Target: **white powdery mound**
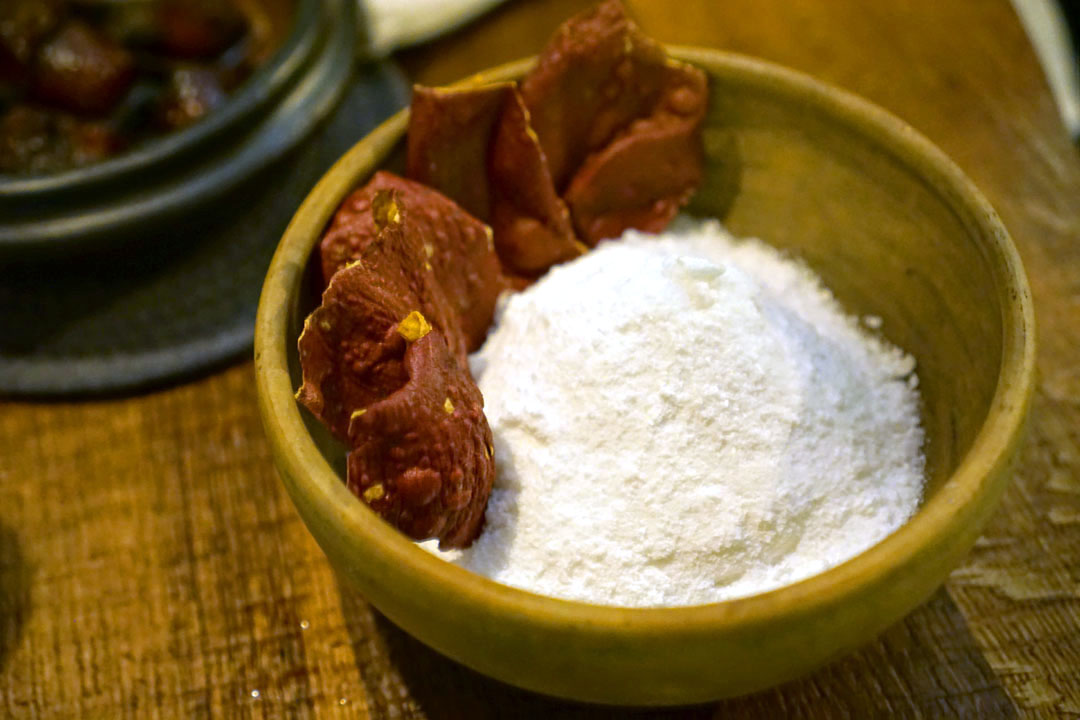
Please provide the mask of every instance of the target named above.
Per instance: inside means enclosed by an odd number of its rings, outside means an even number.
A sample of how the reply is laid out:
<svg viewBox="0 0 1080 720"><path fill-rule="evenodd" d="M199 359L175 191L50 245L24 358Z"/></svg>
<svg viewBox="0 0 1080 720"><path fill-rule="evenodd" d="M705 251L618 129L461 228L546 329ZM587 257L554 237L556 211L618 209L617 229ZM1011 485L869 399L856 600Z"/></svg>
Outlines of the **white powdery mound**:
<svg viewBox="0 0 1080 720"><path fill-rule="evenodd" d="M892 533L914 513L922 495L924 462L913 359L860 329L810 270L761 242L734 240L717 222L681 220L661 237L632 232L548 273L539 283L501 303L492 334L471 360L494 435L497 476L481 537L468 550L436 554L497 581L546 595L609 605L658 606L699 604L757 593L800 580L847 560Z"/></svg>

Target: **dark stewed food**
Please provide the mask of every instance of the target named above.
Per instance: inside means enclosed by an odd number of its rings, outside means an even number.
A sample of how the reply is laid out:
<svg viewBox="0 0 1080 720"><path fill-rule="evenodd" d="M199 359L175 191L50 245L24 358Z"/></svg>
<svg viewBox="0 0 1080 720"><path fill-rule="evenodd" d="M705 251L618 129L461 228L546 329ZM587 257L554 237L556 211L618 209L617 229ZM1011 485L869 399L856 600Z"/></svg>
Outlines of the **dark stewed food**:
<svg viewBox="0 0 1080 720"><path fill-rule="evenodd" d="M255 0L1 0L0 5L0 175L46 174L99 162L155 136L190 126L223 104L233 90L243 82L270 51Z"/></svg>

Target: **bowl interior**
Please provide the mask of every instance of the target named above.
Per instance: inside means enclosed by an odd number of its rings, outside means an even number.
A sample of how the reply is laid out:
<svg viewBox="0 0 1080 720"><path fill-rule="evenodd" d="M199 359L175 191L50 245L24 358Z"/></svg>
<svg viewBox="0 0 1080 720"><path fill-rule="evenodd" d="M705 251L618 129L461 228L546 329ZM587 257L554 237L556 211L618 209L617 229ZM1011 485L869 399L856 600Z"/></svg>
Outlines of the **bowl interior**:
<svg viewBox="0 0 1080 720"><path fill-rule="evenodd" d="M808 263L851 314L882 318L881 336L916 357L926 438L927 482L924 504L957 468L984 423L996 390L1002 358L1004 304L1016 301L1014 294L1001 292L986 245L971 235L980 232L976 219L956 206L911 165L915 158L889 152L876 141L837 121L827 106L801 105L768 85L748 85L741 78L711 77L711 104L706 120L707 178L686 211L701 217L719 217L736 236L756 236ZM305 316L319 304L319 263L311 260L290 326L290 338L299 338ZM327 460L344 476L344 447L332 439L320 423L304 412L305 422ZM402 137L381 158L377 167L403 173L405 143ZM295 388L302 382L295 343L289 345L290 371Z"/></svg>
<svg viewBox="0 0 1080 720"><path fill-rule="evenodd" d="M918 159L886 150L873 139L852 132L824 107L799 104L767 87L727 83L715 77L706 140L713 153L711 167L715 177L727 163L739 165L738 187L729 200L725 192L700 192L689 209L695 214L720 217L736 236L757 236L807 262L852 314L882 318L881 335L916 358L928 457L926 501L933 497L970 449L986 418L997 387L1002 358L1003 319L1015 296L1003 292L976 220L918 172Z"/></svg>
<svg viewBox="0 0 1080 720"><path fill-rule="evenodd" d="M301 514L333 563L389 618L443 653L507 682L564 697L619 704L681 704L747 692L791 678L865 642L925 599L969 549L1005 486L1008 464L1018 444L1034 380L1033 310L1022 267L1001 223L971 184L941 153L896 118L856 98L774 65L715 51L673 47L675 56L696 63L709 73L712 99L706 122L707 179L688 210L718 217L737 235L756 236L801 258L821 276L851 314L880 316L883 336L917 358L929 475L923 506L907 525L858 557L818 576L758 596L687 608L629 610L552 600L498 585L429 556L379 520L343 487L343 449L291 397L301 380L295 344L305 316L318 300L310 256L328 220L344 196L379 167L400 168L406 115L397 115L345 155L312 192L284 237L265 284L256 331L256 370L261 408L279 470ZM522 62L481 75L480 81L517 77L528 67Z"/></svg>

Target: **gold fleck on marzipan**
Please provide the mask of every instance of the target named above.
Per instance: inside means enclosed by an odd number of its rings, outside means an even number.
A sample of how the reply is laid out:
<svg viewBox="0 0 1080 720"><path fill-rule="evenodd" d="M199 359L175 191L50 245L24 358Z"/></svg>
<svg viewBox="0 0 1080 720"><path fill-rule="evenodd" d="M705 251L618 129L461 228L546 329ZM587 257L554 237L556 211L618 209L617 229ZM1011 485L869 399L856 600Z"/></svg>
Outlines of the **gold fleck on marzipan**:
<svg viewBox="0 0 1080 720"><path fill-rule="evenodd" d="M373 219L377 228L381 230L391 224L399 224L401 221L401 213L395 197L395 193L390 190L380 190L375 195L372 201L371 207Z"/></svg>
<svg viewBox="0 0 1080 720"><path fill-rule="evenodd" d="M398 332L403 338L409 342L414 342L424 337L432 330L432 326L428 322L424 316L418 310L414 310L402 320L398 327Z"/></svg>

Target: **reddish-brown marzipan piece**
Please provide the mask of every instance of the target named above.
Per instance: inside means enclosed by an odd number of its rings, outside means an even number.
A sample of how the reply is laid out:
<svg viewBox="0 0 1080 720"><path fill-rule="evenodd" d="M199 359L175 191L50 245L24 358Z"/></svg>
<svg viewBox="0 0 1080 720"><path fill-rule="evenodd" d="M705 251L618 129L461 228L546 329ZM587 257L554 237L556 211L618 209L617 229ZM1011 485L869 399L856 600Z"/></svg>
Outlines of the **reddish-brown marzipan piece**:
<svg viewBox="0 0 1080 720"><path fill-rule="evenodd" d="M492 224L497 252L504 265L513 273L529 276L539 275L553 265L579 256L585 249L575 238L567 206L556 192L547 163L536 134L529 125L529 114L516 87L506 98L502 115L490 152L488 170L492 191Z"/></svg>
<svg viewBox="0 0 1080 720"><path fill-rule="evenodd" d="M392 190L384 190L374 195L368 212L375 216L376 238L362 248L358 258L335 274L323 294L321 304L307 319L298 345L304 381L296 397L342 441L348 441L348 424L353 412L397 390L407 379L401 365L405 347L400 329L402 321L416 310L428 326L436 326L445 334L452 353L464 367L468 356L460 326L431 268L424 267L424 251L412 233L404 232L402 212Z"/></svg>
<svg viewBox="0 0 1080 720"><path fill-rule="evenodd" d="M438 250L428 254L421 235L412 228L425 209L412 209L388 177L365 205L375 236L366 240L354 261L334 273L318 307L307 319L298 345L304 380L296 398L350 448L348 484L370 506L413 539L439 538L441 547L464 547L478 535L494 474L490 431L482 411L482 399L468 371L462 315L455 312L433 266L439 259ZM454 259L454 244L444 237L440 241ZM487 234L482 231L487 253L494 258Z"/></svg>
<svg viewBox="0 0 1080 720"><path fill-rule="evenodd" d="M349 422L353 412L388 395L402 386L407 378L402 363L406 342L398 330L401 321L420 304L414 293L397 278L377 276L360 262L344 269L335 276L323 295L322 304L307 318L298 345L304 380L296 398L325 424L340 441L347 442Z"/></svg>
<svg viewBox="0 0 1080 720"><path fill-rule="evenodd" d="M486 163L494 129L506 99L513 87L513 83L497 83L473 88L438 88L414 86L411 104L407 143L406 177L435 189L454 201L470 214L484 222L490 219L490 197Z"/></svg>
<svg viewBox="0 0 1080 720"><path fill-rule="evenodd" d="M656 104L664 83L665 53L659 44L644 35L628 17L619 0L608 0L595 7L576 15L562 25L541 53L537 65L521 82L521 92L557 191L562 193L579 167L589 155L605 146L633 120L649 115Z"/></svg>
<svg viewBox="0 0 1080 720"><path fill-rule="evenodd" d="M669 59L661 101L650 116L634 121L607 146L589 157L574 176L564 195L579 236L591 247L604 238L619 237L628 227L652 233L662 232L702 181L704 160L700 131L707 103L707 81L703 71Z"/></svg>
<svg viewBox="0 0 1080 720"><path fill-rule="evenodd" d="M33 76L33 92L37 98L75 112L102 114L109 112L127 91L135 77L134 57L125 49L80 21L69 21L57 34L39 48Z"/></svg>
<svg viewBox="0 0 1080 720"><path fill-rule="evenodd" d="M474 88L414 88L408 133L407 176L448 196L479 219L491 223L498 257L509 273L535 277L552 265L578 256L584 249L576 242L567 207L555 191L536 135L529 126L528 114L514 83L500 83Z"/></svg>
<svg viewBox="0 0 1080 720"><path fill-rule="evenodd" d="M393 192L408 252L418 252L417 257L407 261L415 264L415 270L431 270L448 303L448 309L425 311L431 321L453 335L458 331L447 326L443 314L448 310L454 315L463 335L465 352L478 348L486 335L498 295L508 286L493 248L491 229L464 211L450 199L432 189L385 171L380 171L362 188L352 193L340 207L322 241L320 248L323 277L327 283L346 264L363 257L380 232L373 217L372 202L380 193ZM457 351L459 343L451 339L451 346Z"/></svg>
<svg viewBox="0 0 1080 720"><path fill-rule="evenodd" d="M379 191L400 189L400 184L396 182L398 176L379 170L367 184L348 195L335 213L328 228L320 242L319 255L324 284L328 286L334 274L350 263L358 259L367 247L376 239L381 228L377 226L371 203Z"/></svg>
<svg viewBox="0 0 1080 720"><path fill-rule="evenodd" d="M440 331L432 330L409 345L404 355L404 368L409 380L398 390L358 412L351 423L347 482L352 491L401 531L416 540L439 537L441 549L469 546L480 532L495 473L492 449L492 435L483 412L483 398L468 372L455 362Z"/></svg>

